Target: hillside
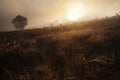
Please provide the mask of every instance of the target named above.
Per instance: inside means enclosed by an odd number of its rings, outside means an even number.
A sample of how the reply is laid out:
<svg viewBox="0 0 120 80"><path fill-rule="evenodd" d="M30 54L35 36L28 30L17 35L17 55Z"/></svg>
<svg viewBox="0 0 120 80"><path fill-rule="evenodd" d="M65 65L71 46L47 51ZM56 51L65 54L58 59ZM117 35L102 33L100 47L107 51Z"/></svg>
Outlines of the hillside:
<svg viewBox="0 0 120 80"><path fill-rule="evenodd" d="M110 17L81 22L74 22L70 24L58 25L60 26L29 30L18 31L8 32L1 32L0 35L0 80L120 80L120 27L120 16L118 15L116 16Z"/></svg>

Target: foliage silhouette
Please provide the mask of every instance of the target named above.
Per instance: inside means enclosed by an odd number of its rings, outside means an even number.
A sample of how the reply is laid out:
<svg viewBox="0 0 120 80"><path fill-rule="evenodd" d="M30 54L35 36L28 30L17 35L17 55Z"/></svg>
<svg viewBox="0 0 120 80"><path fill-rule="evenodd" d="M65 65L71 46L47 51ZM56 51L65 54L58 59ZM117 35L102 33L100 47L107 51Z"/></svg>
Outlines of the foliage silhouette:
<svg viewBox="0 0 120 80"><path fill-rule="evenodd" d="M20 15L16 16L12 21L12 23L16 29L24 29L24 28L28 23L28 22L27 18Z"/></svg>

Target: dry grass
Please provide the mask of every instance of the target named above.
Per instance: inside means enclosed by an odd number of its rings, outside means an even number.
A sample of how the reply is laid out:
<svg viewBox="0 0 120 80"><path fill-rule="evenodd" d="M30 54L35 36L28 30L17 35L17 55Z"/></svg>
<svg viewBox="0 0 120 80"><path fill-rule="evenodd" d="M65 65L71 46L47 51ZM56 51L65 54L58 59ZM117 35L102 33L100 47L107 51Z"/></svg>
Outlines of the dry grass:
<svg viewBox="0 0 120 80"><path fill-rule="evenodd" d="M1 32L0 35L0 80L120 80L120 27L120 17L118 16L113 16L113 17L96 20L92 20L87 22L76 22L69 24L61 25L56 27L52 27L39 29L22 31L8 32Z"/></svg>

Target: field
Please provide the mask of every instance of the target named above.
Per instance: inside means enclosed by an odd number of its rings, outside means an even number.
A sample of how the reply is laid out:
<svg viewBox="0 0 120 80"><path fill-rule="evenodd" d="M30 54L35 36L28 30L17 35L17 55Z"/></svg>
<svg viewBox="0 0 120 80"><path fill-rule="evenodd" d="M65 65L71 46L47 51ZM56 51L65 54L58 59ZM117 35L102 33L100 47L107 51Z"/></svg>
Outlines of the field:
<svg viewBox="0 0 120 80"><path fill-rule="evenodd" d="M9 32L1 32L0 35L0 80L120 80L120 15L115 15L117 16L103 18L80 22L75 22L67 24L61 25L63 24L57 25L59 26L40 28L42 29L25 30Z"/></svg>

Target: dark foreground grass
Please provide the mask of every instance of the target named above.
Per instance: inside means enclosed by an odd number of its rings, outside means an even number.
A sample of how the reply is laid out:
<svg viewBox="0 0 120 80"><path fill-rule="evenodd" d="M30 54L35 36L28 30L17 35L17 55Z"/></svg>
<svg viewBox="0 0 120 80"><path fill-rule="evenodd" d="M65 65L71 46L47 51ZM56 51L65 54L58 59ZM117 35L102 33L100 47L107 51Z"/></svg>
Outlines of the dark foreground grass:
<svg viewBox="0 0 120 80"><path fill-rule="evenodd" d="M70 24L57 26L57 27L46 28L33 30L20 31L10 32L1 32L0 35L0 80L120 80L120 17L118 16L114 16L114 17L96 20L94 20L86 22L77 22Z"/></svg>

